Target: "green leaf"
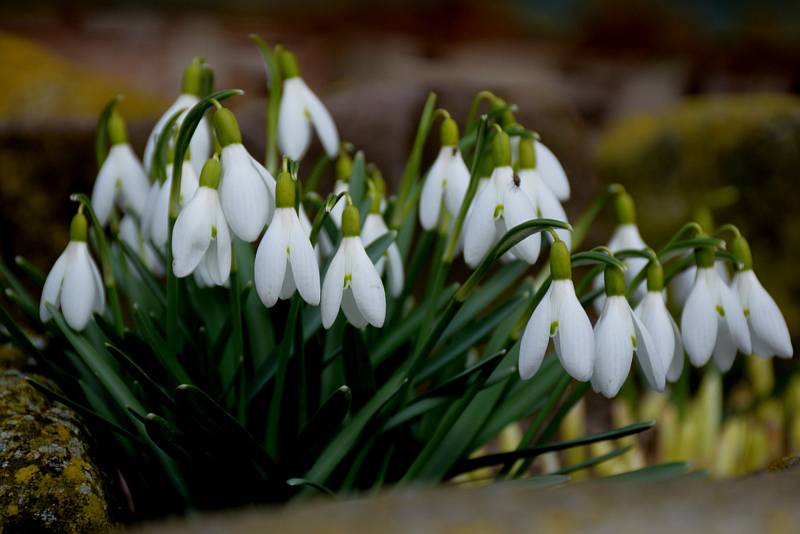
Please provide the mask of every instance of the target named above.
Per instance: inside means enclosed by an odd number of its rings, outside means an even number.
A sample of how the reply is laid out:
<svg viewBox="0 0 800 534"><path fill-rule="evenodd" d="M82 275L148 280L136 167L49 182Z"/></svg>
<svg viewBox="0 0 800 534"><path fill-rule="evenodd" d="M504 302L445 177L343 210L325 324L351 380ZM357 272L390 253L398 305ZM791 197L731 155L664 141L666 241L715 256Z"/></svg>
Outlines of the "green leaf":
<svg viewBox="0 0 800 534"><path fill-rule="evenodd" d="M38 320L38 307L37 303L30 295L24 286L4 263L0 260L0 281L15 295L20 306L27 315L35 320Z"/></svg>
<svg viewBox="0 0 800 534"><path fill-rule="evenodd" d="M292 478L285 481L289 486L296 487L306 487L311 488L330 497L334 497L334 493L329 489L322 485L318 483L314 482L301 478Z"/></svg>
<svg viewBox="0 0 800 534"><path fill-rule="evenodd" d="M288 455L287 463L290 467L290 472L302 472L309 468L320 450L337 432L350 410L352 394L348 386L342 386L335 390L311 418L302 428L291 446L287 449Z"/></svg>
<svg viewBox="0 0 800 534"><path fill-rule="evenodd" d="M163 287L142 261L141 257L135 252L131 248L127 243L120 239L117 243L133 265L137 273L157 302L166 307L166 300Z"/></svg>
<svg viewBox="0 0 800 534"><path fill-rule="evenodd" d="M572 267L578 267L588 265L598 265L616 267L624 270L628 267L619 259L604 252L594 251L585 251L572 254L571 257Z"/></svg>
<svg viewBox="0 0 800 534"><path fill-rule="evenodd" d="M381 259L388 249L390 245L394 242L397 235L397 231L391 230L382 235L372 242L366 247L366 252L373 264L377 263Z"/></svg>
<svg viewBox="0 0 800 534"><path fill-rule="evenodd" d="M265 166L274 175L278 172L278 166L277 129L282 89L281 76L277 58L265 41L256 34L251 34L250 38L255 42L264 61L267 73L268 98L267 105Z"/></svg>
<svg viewBox="0 0 800 534"><path fill-rule="evenodd" d="M366 198L366 168L365 159L363 151L358 151L355 156L353 162L352 174L349 179L348 185L348 189L352 202L355 206L360 207ZM362 211L362 216L366 216L366 212Z"/></svg>
<svg viewBox="0 0 800 534"><path fill-rule="evenodd" d="M44 274L22 256L15 256L15 264L24 272L31 282L35 284L37 288L41 290L45 282L46 278Z"/></svg>
<svg viewBox="0 0 800 534"><path fill-rule="evenodd" d="M588 469L612 459L623 455L632 449L632 445L617 448L608 453L590 458L584 461L558 470L555 474L570 474L581 470Z"/></svg>
<svg viewBox="0 0 800 534"><path fill-rule="evenodd" d="M269 409L267 428L267 450L275 456L279 456L281 452L281 441L287 437L281 431L285 385L289 359L294 339L295 326L299 316L302 300L298 293L292 297L290 310L283 337L277 351L276 357L278 365L274 383L273 394ZM257 393L256 391L251 391L250 397L251 401Z"/></svg>
<svg viewBox="0 0 800 534"><path fill-rule="evenodd" d="M375 394L376 388L375 380L368 350L361 331L348 324L345 329L342 347L343 363L345 375L345 381L352 387L352 397L354 409L359 409Z"/></svg>
<svg viewBox="0 0 800 534"><path fill-rule="evenodd" d="M386 432L409 422L433 410L452 402L452 399L447 397L428 397L416 401L394 414L384 425L382 431Z"/></svg>
<svg viewBox="0 0 800 534"><path fill-rule="evenodd" d="M152 155L151 168L151 181L157 180L162 185L167 179L166 173L167 155L169 142L173 136L176 123L179 118L186 110L184 107L175 111L168 119L161 130L157 138L155 148ZM173 160L177 162L181 160Z"/></svg>
<svg viewBox="0 0 800 534"><path fill-rule="evenodd" d="M643 482L667 481L690 473L690 468L687 462L674 462L645 467L640 469L606 477L603 480L619 480Z"/></svg>
<svg viewBox="0 0 800 534"><path fill-rule="evenodd" d="M191 452L190 438L185 433L178 429L161 416L153 413L149 413L143 418L143 422L148 435L158 447L178 462L194 458L195 454Z"/></svg>
<svg viewBox="0 0 800 534"><path fill-rule="evenodd" d="M23 330L14 320L5 308L0 303L0 322L8 331L12 341L21 349L29 355L36 356L38 361L46 361L39 350Z"/></svg>
<svg viewBox="0 0 800 534"><path fill-rule="evenodd" d="M451 377L448 380L426 392L421 398L440 396L446 396L460 394L465 387L474 383L474 379L478 379L478 376L488 373L492 373L506 354L506 350L502 350L494 354L480 360L476 363Z"/></svg>
<svg viewBox="0 0 800 534"><path fill-rule="evenodd" d="M105 105L99 117L95 137L95 149L97 165L101 167L107 156L109 149L108 122L112 112L123 98L123 95L117 95Z"/></svg>
<svg viewBox="0 0 800 534"><path fill-rule="evenodd" d="M175 408L175 402L163 387L140 367L136 362L121 349L111 344L105 344L111 354L115 356L120 363L133 375L137 377L139 381L142 385L147 387L147 390L155 393L169 406Z"/></svg>
<svg viewBox="0 0 800 534"><path fill-rule="evenodd" d="M699 237L695 238L680 240L670 243L658 252L658 257L662 259L674 253L686 250L693 250L696 248L703 247L720 248L724 247L724 241L718 238L706 237Z"/></svg>
<svg viewBox="0 0 800 534"><path fill-rule="evenodd" d="M157 330L150 316L134 303L133 310L134 320L138 331L157 357L162 366L167 370L175 384L193 382L178 361L175 355Z"/></svg>

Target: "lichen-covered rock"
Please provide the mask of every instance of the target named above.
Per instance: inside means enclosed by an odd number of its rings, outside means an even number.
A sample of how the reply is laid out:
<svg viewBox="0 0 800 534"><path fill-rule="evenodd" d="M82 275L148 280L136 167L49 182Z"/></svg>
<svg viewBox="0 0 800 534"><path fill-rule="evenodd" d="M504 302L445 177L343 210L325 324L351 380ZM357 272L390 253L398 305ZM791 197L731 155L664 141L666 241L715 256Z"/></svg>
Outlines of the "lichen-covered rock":
<svg viewBox="0 0 800 534"><path fill-rule="evenodd" d="M50 401L26 382L25 373L17 369L0 369L0 533L31 532L87 533L104 531L110 529L109 514L103 477L89 455L86 435L75 412L60 403ZM35 376L36 380L47 381L44 377ZM4 347L1 351L5 354L9 350Z"/></svg>

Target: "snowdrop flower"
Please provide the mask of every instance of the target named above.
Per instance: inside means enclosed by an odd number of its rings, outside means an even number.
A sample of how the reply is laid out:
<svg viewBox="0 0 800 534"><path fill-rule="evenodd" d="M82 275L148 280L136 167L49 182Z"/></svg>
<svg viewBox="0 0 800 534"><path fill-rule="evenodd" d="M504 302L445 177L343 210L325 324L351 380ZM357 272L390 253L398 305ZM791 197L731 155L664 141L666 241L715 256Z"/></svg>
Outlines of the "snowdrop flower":
<svg viewBox="0 0 800 534"><path fill-rule="evenodd" d="M752 343L752 353L765 358L775 355L784 358L791 358L794 353L788 328L782 313L773 299L763 287L752 269L752 257L749 245L743 236L739 235L733 240L731 250L742 263L743 267L733 277L733 287L738 296L746 318Z"/></svg>
<svg viewBox="0 0 800 534"><path fill-rule="evenodd" d="M296 161L301 160L310 144L311 136L311 126L313 125L327 154L331 157L337 156L339 145L339 136L332 117L321 101L309 88L301 77L294 54L283 49L278 56L284 80L278 120L278 140L281 151L290 158Z"/></svg>
<svg viewBox="0 0 800 534"><path fill-rule="evenodd" d="M352 174L353 166L352 159L343 149L339 154L336 163L336 179L333 190L334 196L349 191L349 180ZM342 220L342 214L347 202L346 198L341 198L334 206L331 210L330 215L337 228L341 228Z"/></svg>
<svg viewBox="0 0 800 534"><path fill-rule="evenodd" d="M101 167L94 185L92 195L92 206L101 225L106 224L115 203L125 211L133 214L141 218L144 212L148 189L148 179L142 166L127 140L127 132L124 120L118 112L113 111L108 122L108 128L111 145L108 155Z"/></svg>
<svg viewBox="0 0 800 534"><path fill-rule="evenodd" d="M683 368L683 346L678 326L670 314L666 306L663 290L663 269L659 262L651 262L647 269L647 292L644 297L635 308L635 313L650 334L654 344L656 356L663 362L660 368L667 369L667 379L672 382L676 381L680 376Z"/></svg>
<svg viewBox="0 0 800 534"><path fill-rule="evenodd" d="M458 148L459 134L457 123L448 116L441 124L441 149L425 180L421 194L419 212L421 225L427 230L432 230L438 223L442 202L451 217L456 217L459 211L469 185L470 174Z"/></svg>
<svg viewBox="0 0 800 534"><path fill-rule="evenodd" d="M551 337L553 338L555 351L564 369L578 381L588 381L592 376L595 357L595 341L591 323L586 313L576 296L571 276L571 266L569 250L563 241L558 240L553 243L550 255L552 282L550 287L530 318L521 339L518 371L522 379L531 378L538 370L541 364Z"/></svg>
<svg viewBox="0 0 800 534"><path fill-rule="evenodd" d="M349 204L343 211L342 232L342 240L327 270L322 287L321 306L322 325L327 329L332 326L341 308L349 322L358 328L363 328L368 324L378 327L382 326L385 319L386 306L384 288L379 275L363 246L360 236L360 217L358 208Z"/></svg>
<svg viewBox="0 0 800 534"><path fill-rule="evenodd" d="M150 172L158 138L167 122L178 110L183 109L183 112L176 121L177 128L190 109L199 102L202 92L203 70L203 61L196 57L185 69L183 76L181 93L175 101L164 113L156 123L147 141L144 154L144 164L146 171ZM208 119L204 117L198 125L190 141L191 164L194 169L195 175L199 175L206 160L210 157L212 145L211 130Z"/></svg>
<svg viewBox="0 0 800 534"><path fill-rule="evenodd" d="M528 196L520 187L521 181L512 170L509 139L506 133L498 129L494 137L493 156L496 167L486 187L476 195L474 204L465 221L464 259L470 267L476 267L491 248L504 235L507 230L522 223L536 218L535 209ZM537 261L542 240L538 233L524 239L510 250L513 256L532 264Z"/></svg>
<svg viewBox="0 0 800 534"><path fill-rule="evenodd" d="M289 299L298 290L301 296L308 304L316 306L320 301L320 284L319 269L314 249L295 209L295 182L289 173L285 171L278 175L276 189L276 210L273 218L259 245L255 259L254 277L256 290L264 305L268 307L274 306L278 299Z"/></svg>
<svg viewBox="0 0 800 534"><path fill-rule="evenodd" d="M125 215L122 220L119 227L119 236L139 257L148 270L157 276L162 276L164 273L164 267L158 255L144 235L133 216L129 215Z"/></svg>
<svg viewBox="0 0 800 534"><path fill-rule="evenodd" d="M386 267L390 291L393 296L399 296L402 291L404 283L404 272L403 263L396 243L392 242L382 256L374 266L381 277ZM382 196L377 191L373 191L371 209L365 220L361 235L362 244L367 247L389 231L380 210Z"/></svg>
<svg viewBox="0 0 800 534"><path fill-rule="evenodd" d="M227 223L221 206L217 190L221 175L220 161L215 157L208 160L202 170L199 186L193 196L180 212L173 228L172 250L173 258L172 268L177 277L185 277L195 272L195 278L200 286L223 285L228 281L231 268L232 245Z"/></svg>
<svg viewBox="0 0 800 534"><path fill-rule="evenodd" d="M568 222L568 218L558 198L551 189L547 182L543 179L541 155L534 146L534 139L521 139L519 143L519 169L518 174L521 181L521 187L528 195L539 217ZM571 231L557 228L556 233L569 249L571 247Z"/></svg>
<svg viewBox="0 0 800 534"><path fill-rule="evenodd" d="M593 389L609 398L616 395L625 381L630 369L634 352L650 388L663 392L665 386L667 369L647 328L633 311L624 295L625 285L623 271L617 267L610 266L605 269L605 291L607 296L602 312L594 330L596 354L592 384Z"/></svg>
<svg viewBox="0 0 800 534"><path fill-rule="evenodd" d="M676 275L670 283L670 296L674 304L677 308L682 309L686 302L693 286L696 275L697 269L695 265L691 265ZM715 261L714 267L723 281L726 285L731 285L731 278L726 266L724 260L719 259Z"/></svg>
<svg viewBox="0 0 800 534"><path fill-rule="evenodd" d="M60 308L67 324L76 331L82 331L87 325L93 312L102 313L105 308L105 292L100 274L89 252L87 244L87 220L80 211L72 219L70 233L70 241L65 250L56 261L47 277L42 292L39 312L41 321L48 321L51 317L47 304Z"/></svg>
<svg viewBox="0 0 800 534"><path fill-rule="evenodd" d="M167 243L169 230L169 210L172 185L174 163L168 163L165 168L167 178L160 186L150 217L149 227L151 240L158 248L163 250ZM199 181L193 167L189 161L185 160L182 165L179 199L179 204L182 208L189 199L193 197L198 188Z"/></svg>
<svg viewBox="0 0 800 534"><path fill-rule="evenodd" d="M723 372L730 369L738 349L745 354L751 354L751 340L746 319L737 295L725 284L714 268L714 251L709 248L700 248L695 251L697 270L694 284L683 310L681 320L681 330L686 351L692 364L698 367L706 364L713 354L716 366Z"/></svg>
<svg viewBox="0 0 800 534"><path fill-rule="evenodd" d="M219 191L225 217L234 235L244 241L251 242L256 240L266 224L270 222L274 209L275 181L268 171L249 154L241 142L241 134L236 120L231 110L221 107L215 111L213 121L216 134L222 149L221 155L222 175Z"/></svg>

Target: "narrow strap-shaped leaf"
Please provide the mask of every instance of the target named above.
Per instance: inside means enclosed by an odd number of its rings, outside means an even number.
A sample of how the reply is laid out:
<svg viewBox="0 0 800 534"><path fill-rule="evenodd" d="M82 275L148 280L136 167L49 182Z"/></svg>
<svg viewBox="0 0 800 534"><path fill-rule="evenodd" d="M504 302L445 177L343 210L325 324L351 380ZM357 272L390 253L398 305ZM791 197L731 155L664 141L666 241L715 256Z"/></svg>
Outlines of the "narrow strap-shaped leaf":
<svg viewBox="0 0 800 534"><path fill-rule="evenodd" d="M265 164L267 169L274 175L278 170L277 128L280 104L282 93L282 83L278 60L272 50L258 34L251 34L250 37L258 48L264 61L267 74L267 80L268 96L266 108L266 133Z"/></svg>
<svg viewBox="0 0 800 534"><path fill-rule="evenodd" d="M131 261L140 278L153 296L162 306L166 306L166 300L162 286L155 277L143 263L140 256L126 243L120 239L117 243L125 254Z"/></svg>
<svg viewBox="0 0 800 534"><path fill-rule="evenodd" d="M506 354L506 350L504 349L481 360L464 370L451 377L446 381L428 391L419 398L454 395L460 393L464 388L472 383L473 378L480 374L492 373Z"/></svg>
<svg viewBox="0 0 800 534"><path fill-rule="evenodd" d="M386 252L391 244L394 242L397 236L397 231L391 230L382 235L367 246L366 249L367 254L370 258L373 264L377 263Z"/></svg>
<svg viewBox="0 0 800 534"><path fill-rule="evenodd" d="M45 275L41 271L22 256L15 256L15 264L26 274L30 281L34 283L40 290L43 287L46 279Z"/></svg>
<svg viewBox="0 0 800 534"><path fill-rule="evenodd" d="M348 324L345 329L342 350L345 380L350 386L352 390L353 405L356 410L365 404L367 400L374 395L376 388L375 380L368 350L362 332Z"/></svg>
<svg viewBox="0 0 800 534"><path fill-rule="evenodd" d="M0 259L0 281L4 286L15 294L20 305L26 313L28 315L38 320L38 309L36 301L30 295L25 287L7 266Z"/></svg>
<svg viewBox="0 0 800 534"><path fill-rule="evenodd" d="M148 435L158 447L178 462L194 459L197 455L190 451L192 448L188 436L165 419L154 413L148 413L142 420Z"/></svg>
<svg viewBox="0 0 800 534"><path fill-rule="evenodd" d="M121 349L110 344L105 344L111 354L115 356L126 369L139 379L140 383L147 386L148 390L156 393L161 399L166 404L172 408L176 406L174 401L164 388L145 371L129 356Z"/></svg>
<svg viewBox="0 0 800 534"><path fill-rule="evenodd" d="M568 474L579 471L584 469L588 469L612 459L623 455L632 449L634 445L629 445L617 448L605 454L596 456L576 464L565 467L555 472L554 474Z"/></svg>
<svg viewBox="0 0 800 534"><path fill-rule="evenodd" d="M329 489L321 484L314 482L301 478L292 478L285 481L289 486L296 487L306 487L311 488L321 493L334 498L334 493Z"/></svg>
<svg viewBox="0 0 800 534"><path fill-rule="evenodd" d="M166 172L167 156L169 142L174 136L174 131L175 125L178 119L186 110L184 107L175 111L168 119L161 130L157 138L155 148L152 155L151 168L151 181L159 180L157 181L162 184L167 180ZM174 160L176 165L180 164L180 160Z"/></svg>
<svg viewBox="0 0 800 534"><path fill-rule="evenodd" d="M363 151L358 151L353 160L352 172L348 184L348 190L353 204L360 207L366 196L366 165Z"/></svg>
<svg viewBox="0 0 800 534"><path fill-rule="evenodd" d="M663 481L672 479L689 474L691 470L687 462L673 462L649 466L636 470L605 477L604 480L620 480L646 482Z"/></svg>
<svg viewBox="0 0 800 534"><path fill-rule="evenodd" d="M138 305L133 305L134 320L137 326L137 330L142 336L153 351L164 368L169 372L175 383L192 383L189 376L177 360L175 354L171 351L166 342L156 328L152 320Z"/></svg>
<svg viewBox="0 0 800 534"><path fill-rule="evenodd" d="M27 335L11 316L2 304L0 304L0 323L7 329L12 341L21 349L29 355L36 356L39 361L45 360L40 351L33 343Z"/></svg>
<svg viewBox="0 0 800 534"><path fill-rule="evenodd" d="M123 95L115 95L104 107L99 116L95 136L95 149L96 159L98 167L102 166L108 154L109 150L108 121L113 111L123 98Z"/></svg>
<svg viewBox="0 0 800 534"><path fill-rule="evenodd" d="M382 430L386 432L409 422L433 410L452 402L452 399L445 397L427 397L412 403L394 414L384 425Z"/></svg>
<svg viewBox="0 0 800 534"><path fill-rule="evenodd" d="M335 434L351 409L352 394L348 386L341 386L333 392L306 424L304 425L288 450L287 464L291 473L305 471L313 462L316 454Z"/></svg>
<svg viewBox="0 0 800 534"><path fill-rule="evenodd" d="M597 251L583 251L571 255L572 267L578 267L586 265L598 265L616 267L625 270L627 266L619 259L606 253Z"/></svg>

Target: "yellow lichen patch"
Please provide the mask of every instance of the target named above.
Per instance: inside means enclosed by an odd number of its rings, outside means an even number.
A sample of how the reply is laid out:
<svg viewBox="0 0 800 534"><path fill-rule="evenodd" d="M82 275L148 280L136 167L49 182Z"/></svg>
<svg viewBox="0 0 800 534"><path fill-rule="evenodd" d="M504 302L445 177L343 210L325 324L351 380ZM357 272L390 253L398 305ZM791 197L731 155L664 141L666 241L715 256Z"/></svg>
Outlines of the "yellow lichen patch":
<svg viewBox="0 0 800 534"><path fill-rule="evenodd" d="M18 469L15 474L15 481L20 484L27 484L31 479L40 469L35 465L28 465L28 466Z"/></svg>
<svg viewBox="0 0 800 534"><path fill-rule="evenodd" d="M62 424L58 424L55 428L57 434L59 439L63 441L69 440L71 436L69 430L66 426Z"/></svg>
<svg viewBox="0 0 800 534"><path fill-rule="evenodd" d="M63 474L66 479L70 482L79 483L85 480L85 475L83 470L84 466L84 461L77 459L72 459L69 463L64 469Z"/></svg>

